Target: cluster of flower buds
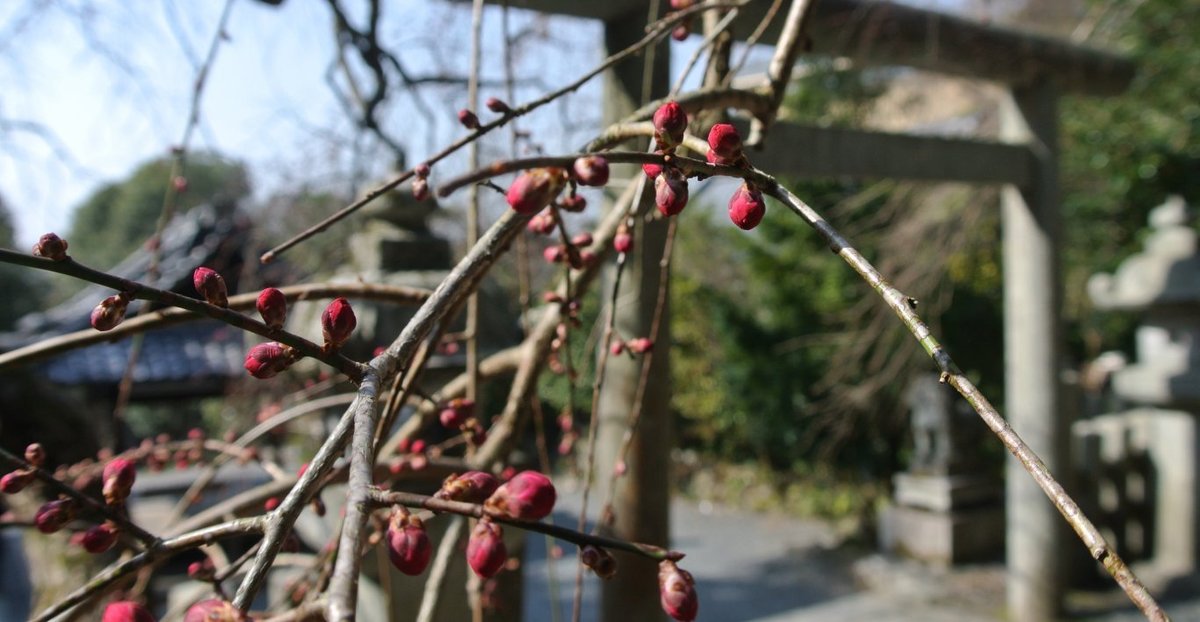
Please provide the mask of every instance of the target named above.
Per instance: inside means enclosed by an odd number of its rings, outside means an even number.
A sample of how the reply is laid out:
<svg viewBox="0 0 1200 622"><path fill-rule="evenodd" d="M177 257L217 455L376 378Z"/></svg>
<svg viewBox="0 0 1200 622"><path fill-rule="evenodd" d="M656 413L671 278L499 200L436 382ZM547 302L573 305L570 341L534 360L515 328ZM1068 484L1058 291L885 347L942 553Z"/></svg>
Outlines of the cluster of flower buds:
<svg viewBox="0 0 1200 622"><path fill-rule="evenodd" d="M454 398L447 402L439 412L439 420L443 427L454 430L460 429L466 424L468 420L474 416L475 408L475 401L468 398Z"/></svg>
<svg viewBox="0 0 1200 622"><path fill-rule="evenodd" d="M694 587L694 580L691 574L679 568L673 560L665 560L660 562L658 575L660 594L660 603L663 609L671 618L680 622L692 622L697 616L699 604L697 594Z"/></svg>
<svg viewBox="0 0 1200 622"><path fill-rule="evenodd" d="M668 217L679 214L686 206L689 198L687 179L683 172L673 165L643 164L643 172L655 183L655 202L659 212ZM653 116L654 136L657 148L656 153L670 156L683 142L688 123L688 118L682 107L677 102L669 101L658 108Z"/></svg>
<svg viewBox="0 0 1200 622"><path fill-rule="evenodd" d="M490 473L479 471L471 471L458 475L452 475L445 480L441 488L433 496L437 498L470 503L482 503L492 496L500 486L500 482Z"/></svg>
<svg viewBox="0 0 1200 622"><path fill-rule="evenodd" d="M390 519L386 535L388 555L393 565L403 573L412 576L421 574L428 565L432 552L432 545L422 521L402 507L396 507Z"/></svg>
<svg viewBox="0 0 1200 622"><path fill-rule="evenodd" d="M34 246L32 253L35 256L44 257L56 261L64 261L67 257L68 242L57 235L51 232L42 235Z"/></svg>
<svg viewBox="0 0 1200 622"><path fill-rule="evenodd" d="M518 175L509 188L506 194L507 203L517 212L523 214L535 214L552 203L565 186L567 179L566 171L560 168L547 167L527 170Z"/></svg>
<svg viewBox="0 0 1200 622"><path fill-rule="evenodd" d="M321 323L325 350L330 351L337 351L349 338L356 326L357 322L355 314L349 302L343 297L337 297L326 307L321 316Z"/></svg>
<svg viewBox="0 0 1200 622"><path fill-rule="evenodd" d="M429 163L423 163L414 168L414 179L411 186L412 194L415 200L419 202L427 200L430 195L428 181L428 177L431 171Z"/></svg>
<svg viewBox="0 0 1200 622"><path fill-rule="evenodd" d="M715 165L745 168L750 165L744 153L741 137L733 124L719 123L712 127L708 135L708 144L707 161ZM745 181L731 197L728 206L728 213L731 220L735 225L744 230L751 230L761 223L766 211L766 205L761 192L752 182Z"/></svg>
<svg viewBox="0 0 1200 622"><path fill-rule="evenodd" d="M102 622L157 622L152 614L141 604L131 601L117 601L107 605L102 615Z"/></svg>
<svg viewBox="0 0 1200 622"><path fill-rule="evenodd" d="M226 283L220 274L208 267L201 266L196 268L193 274L193 283L196 291L210 304L221 307L228 307L228 293Z"/></svg>
<svg viewBox="0 0 1200 622"><path fill-rule="evenodd" d="M38 443L32 443L25 448L24 457L28 466L19 468L0 477L0 493L9 494L16 494L28 486L35 478L36 469L42 467L45 462L45 449Z"/></svg>
<svg viewBox="0 0 1200 622"><path fill-rule="evenodd" d="M188 608L184 616L184 622L243 622L248 618L230 602L214 598L201 601Z"/></svg>
<svg viewBox="0 0 1200 622"><path fill-rule="evenodd" d="M93 328L99 331L107 331L113 329L124 319L129 303L133 298L129 294L122 292L103 299L92 311L90 317L90 322Z"/></svg>
<svg viewBox="0 0 1200 622"><path fill-rule="evenodd" d="M256 308L266 325L275 331L282 328L286 320L287 314L287 301L285 295L278 289L271 286L262 290L256 301Z"/></svg>

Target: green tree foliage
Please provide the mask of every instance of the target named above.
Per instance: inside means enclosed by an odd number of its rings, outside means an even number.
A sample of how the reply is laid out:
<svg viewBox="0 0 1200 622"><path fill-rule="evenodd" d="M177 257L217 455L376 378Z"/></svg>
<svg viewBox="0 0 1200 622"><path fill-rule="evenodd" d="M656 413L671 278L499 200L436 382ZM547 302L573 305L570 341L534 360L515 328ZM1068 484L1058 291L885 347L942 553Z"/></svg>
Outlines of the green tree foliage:
<svg viewBox="0 0 1200 622"><path fill-rule="evenodd" d="M68 236L71 254L85 264L106 268L113 266L145 242L154 232L164 204L164 197L171 179L171 158L160 158L141 165L126 179L104 185L74 210L72 222ZM178 196L177 211L181 213L203 203L229 203L247 196L250 190L248 174L242 164L211 153L189 154L185 170L187 190Z"/></svg>

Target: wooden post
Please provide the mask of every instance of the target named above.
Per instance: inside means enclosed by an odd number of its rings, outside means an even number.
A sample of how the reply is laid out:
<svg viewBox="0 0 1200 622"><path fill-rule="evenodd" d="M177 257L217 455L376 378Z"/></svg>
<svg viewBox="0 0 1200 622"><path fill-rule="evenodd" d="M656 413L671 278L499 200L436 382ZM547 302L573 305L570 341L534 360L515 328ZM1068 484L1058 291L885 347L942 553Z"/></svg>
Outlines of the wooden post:
<svg viewBox="0 0 1200 622"><path fill-rule="evenodd" d="M1066 464L1066 425L1059 374L1061 346L1060 318L1061 288L1058 249L1061 216L1058 195L1056 87L1047 81L1031 87L1015 89L1002 108L1001 131L1005 139L1028 143L1034 156L1031 182L1024 188L1005 186L1002 197L1006 406L1008 420L1016 431L1039 454L1053 473L1060 476ZM1010 619L1036 622L1056 619L1060 610L1063 583L1062 549L1065 542L1064 522L1043 493L1015 459L1009 456L1006 471L1008 602Z"/></svg>
<svg viewBox="0 0 1200 622"><path fill-rule="evenodd" d="M669 534L669 455L671 444L668 314L665 308L636 436L628 457L628 473L618 483L614 500L615 532L619 538L651 543L668 543ZM660 286L660 264L668 224L661 220L639 226L635 232L635 250L628 259L622 279L614 326L626 338L648 335ZM603 500L633 405L641 371L641 358L609 357L605 382L600 398L596 465L592 512L596 512ZM630 555L615 553L619 570L615 577L602 583L601 619L607 622L650 621L664 619L658 596L656 564ZM603 117L606 124L617 121L637 108L645 97L663 97L669 88L669 46L660 45L653 49L653 68L648 93L643 93L645 56L636 56L606 72ZM606 54L617 52L644 36L647 15L644 6L624 17L605 23ZM628 166L614 169L614 178L633 178L642 174L639 168ZM653 200L652 184L648 184L643 200ZM611 288L611 274L605 289Z"/></svg>

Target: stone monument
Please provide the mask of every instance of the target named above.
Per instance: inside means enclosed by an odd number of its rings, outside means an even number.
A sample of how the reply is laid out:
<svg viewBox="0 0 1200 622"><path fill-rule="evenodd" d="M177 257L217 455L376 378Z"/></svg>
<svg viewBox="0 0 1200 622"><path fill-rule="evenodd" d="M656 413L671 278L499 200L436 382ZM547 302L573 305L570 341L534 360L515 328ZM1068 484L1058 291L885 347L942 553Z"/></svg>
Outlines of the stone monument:
<svg viewBox="0 0 1200 622"><path fill-rule="evenodd" d="M1079 481L1085 485L1081 495L1086 510L1094 511L1099 527L1128 561L1135 562L1146 580L1164 579L1200 570L1200 491L1196 475L1200 464L1200 432L1196 420L1200 407L1200 256L1190 210L1181 197L1173 196L1149 214L1150 233L1142 252L1126 259L1113 274L1096 274L1088 282L1088 293L1097 309L1139 312L1140 320L1135 339L1135 363L1111 370L1106 387L1121 407L1080 421L1072 426L1074 462Z"/></svg>
<svg viewBox="0 0 1200 622"><path fill-rule="evenodd" d="M1001 481L980 459L980 449L986 429L967 405L950 387L940 383L936 375L923 375L916 378L908 392L907 403L910 411L914 450L909 470L893 476L894 498L879 518L881 546L887 551L942 565L987 559L1002 551L1004 534L1003 489Z"/></svg>

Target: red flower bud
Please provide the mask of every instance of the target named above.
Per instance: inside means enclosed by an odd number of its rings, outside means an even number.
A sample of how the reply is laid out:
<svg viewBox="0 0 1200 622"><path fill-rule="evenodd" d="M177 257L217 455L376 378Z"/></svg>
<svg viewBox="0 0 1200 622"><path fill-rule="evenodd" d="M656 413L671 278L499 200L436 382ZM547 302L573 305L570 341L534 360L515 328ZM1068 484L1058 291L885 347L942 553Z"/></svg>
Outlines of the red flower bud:
<svg viewBox="0 0 1200 622"><path fill-rule="evenodd" d="M248 352L244 362L245 369L255 378L264 379L270 378L289 367L293 361L293 356L291 350L279 342L267 342L255 346Z"/></svg>
<svg viewBox="0 0 1200 622"><path fill-rule="evenodd" d="M143 606L137 603L130 601L119 601L108 604L103 613L101 622L157 622L152 614Z"/></svg>
<svg viewBox="0 0 1200 622"><path fill-rule="evenodd" d="M109 522L106 522L88 529L82 536L81 545L86 551L92 554L99 554L108 551L115 544L119 532L117 528Z"/></svg>
<svg viewBox="0 0 1200 622"><path fill-rule="evenodd" d="M104 497L107 503L114 505L122 503L129 495L136 478L136 466L131 462L123 458L116 458L106 464L102 476Z"/></svg>
<svg viewBox="0 0 1200 622"><path fill-rule="evenodd" d="M473 111L464 108L458 111L458 120L464 127L470 130L477 130L480 126L479 119Z"/></svg>
<svg viewBox="0 0 1200 622"><path fill-rule="evenodd" d="M321 315L321 323L326 348L331 350L339 348L347 341L356 326L356 317L350 303L343 297L338 297L329 304Z"/></svg>
<svg viewBox="0 0 1200 622"><path fill-rule="evenodd" d="M414 173L416 177L421 178L427 178L431 171L431 167L428 161L420 164L414 168Z"/></svg>
<svg viewBox="0 0 1200 622"><path fill-rule="evenodd" d="M419 202L427 200L430 194L427 180L423 177L418 177L412 180L411 189L412 195L415 200Z"/></svg>
<svg viewBox="0 0 1200 622"><path fill-rule="evenodd" d="M585 210L587 206L587 201L582 195L570 195L563 199L559 204L560 207L565 210L572 213L579 213Z"/></svg>
<svg viewBox="0 0 1200 622"><path fill-rule="evenodd" d="M484 518L477 523L470 536L467 548L467 557L468 563L475 573L485 579L492 577L503 567L507 559L507 552L503 539L503 530L488 518Z"/></svg>
<svg viewBox="0 0 1200 622"><path fill-rule="evenodd" d="M552 513L557 497L555 489L550 479L539 472L528 470L519 473L499 487L485 503L489 510L513 518L524 520L539 520Z"/></svg>
<svg viewBox="0 0 1200 622"><path fill-rule="evenodd" d="M607 160L601 156L585 156L575 160L573 167L574 174L579 183L585 186L604 186L609 180L610 172Z"/></svg>
<svg viewBox="0 0 1200 622"><path fill-rule="evenodd" d="M633 338L627 342L627 346L630 351L634 353L640 354L651 351L653 349L654 343L651 339L645 337Z"/></svg>
<svg viewBox="0 0 1200 622"><path fill-rule="evenodd" d="M491 111L498 114L507 114L511 112L511 109L507 103L495 97L490 97L485 101L485 106Z"/></svg>
<svg viewBox="0 0 1200 622"><path fill-rule="evenodd" d="M120 293L106 298L92 310L90 318L91 325L98 331L108 331L118 325L124 318L130 298L124 294Z"/></svg>
<svg viewBox="0 0 1200 622"><path fill-rule="evenodd" d="M614 339L610 345L610 353L615 356L619 355L623 353L625 348L625 344L622 340L618 339Z"/></svg>
<svg viewBox="0 0 1200 622"><path fill-rule="evenodd" d="M688 118L682 107L676 101L669 101L658 108L653 117L653 123L655 130L655 137L660 148L666 151L672 150L683 142L684 134L688 124Z"/></svg>
<svg viewBox="0 0 1200 622"><path fill-rule="evenodd" d="M201 265L193 272L193 283L196 290L208 303L222 307L228 307L227 290L223 277L215 271Z"/></svg>
<svg viewBox="0 0 1200 622"><path fill-rule="evenodd" d="M287 316L287 303L285 295L278 289L271 287L262 290L256 301L256 307L264 322L272 329L282 328Z"/></svg>
<svg viewBox="0 0 1200 622"><path fill-rule="evenodd" d="M68 246L67 241L61 238L54 233L46 233L41 236L33 248L32 254L35 256L45 257L55 261L64 261L67 257L66 253Z"/></svg>
<svg viewBox="0 0 1200 622"><path fill-rule="evenodd" d="M684 22L679 24L672 30L671 37L677 41L684 41L691 33L690 19L688 19Z"/></svg>
<svg viewBox="0 0 1200 622"><path fill-rule="evenodd" d="M670 7L674 10L680 10L684 9L689 8L695 4L697 0L670 0Z"/></svg>
<svg viewBox="0 0 1200 622"><path fill-rule="evenodd" d="M665 612L672 618L680 622L690 622L696 619L698 611L698 599L694 586L694 580L690 573L678 568L674 561L664 560L659 564L659 573L660 603Z"/></svg>
<svg viewBox="0 0 1200 622"><path fill-rule="evenodd" d="M576 246L584 247L589 246L593 243L593 236L589 232L584 232L578 234L571 239L571 243Z"/></svg>
<svg viewBox="0 0 1200 622"><path fill-rule="evenodd" d="M243 622L246 618L232 603L219 599L214 598L201 601L191 606L185 613L184 622Z"/></svg>
<svg viewBox="0 0 1200 622"><path fill-rule="evenodd" d="M389 558L394 566L403 573L412 576L421 574L428 565L432 552L431 542L421 520L402 508L398 508L392 515L386 535Z"/></svg>
<svg viewBox="0 0 1200 622"><path fill-rule="evenodd" d="M615 575L617 569L615 560L611 554L605 549L590 545L587 545L582 548L580 557L583 564L589 568L599 577L603 579L608 579Z"/></svg>
<svg viewBox="0 0 1200 622"><path fill-rule="evenodd" d="M532 217L528 222L526 227L529 232L542 235L547 235L555 230L556 224L552 215L547 211L543 211Z"/></svg>
<svg viewBox="0 0 1200 622"><path fill-rule="evenodd" d="M673 216L679 214L686 206L688 199L688 186L686 177L677 169L673 167L668 167L655 179L655 201L659 212L665 216Z"/></svg>
<svg viewBox="0 0 1200 622"><path fill-rule="evenodd" d="M214 578L216 569L212 558L206 556L203 560L190 563L188 566L187 571L189 578L199 581L209 581Z"/></svg>
<svg viewBox="0 0 1200 622"><path fill-rule="evenodd" d="M539 168L523 172L513 181L506 194L507 201L514 210L522 214L533 214L550 204L563 188L564 184L564 175L562 169L554 168Z"/></svg>
<svg viewBox="0 0 1200 622"><path fill-rule="evenodd" d="M663 165L658 163L642 163L642 169L647 178L653 181L663 172ZM656 150L655 154L662 154L662 150Z"/></svg>
<svg viewBox="0 0 1200 622"><path fill-rule="evenodd" d="M0 492L7 494L16 494L29 485L33 481L34 476L32 471L18 470L9 473L0 478Z"/></svg>
<svg viewBox="0 0 1200 622"><path fill-rule="evenodd" d="M278 497L273 496L266 499L263 506L265 511L272 512L278 508L282 500Z"/></svg>
<svg viewBox="0 0 1200 622"><path fill-rule="evenodd" d="M444 427L456 429L465 423L467 419L474 415L475 405L475 401L468 398L454 398L448 402L439 414L440 421Z"/></svg>
<svg viewBox="0 0 1200 622"><path fill-rule="evenodd" d="M614 249L619 253L627 253L633 249L633 238L628 226L621 224L613 240Z"/></svg>
<svg viewBox="0 0 1200 622"><path fill-rule="evenodd" d="M434 496L438 498L471 503L481 503L488 499L497 489L500 483L492 474L480 471L470 471L459 475L453 475L447 478L440 489Z"/></svg>
<svg viewBox="0 0 1200 622"><path fill-rule="evenodd" d="M173 190L177 193L185 193L189 185L186 177L180 176L174 176L172 182Z"/></svg>
<svg viewBox="0 0 1200 622"><path fill-rule="evenodd" d="M24 457L26 462L35 467L41 467L45 461L45 449L38 443L31 443L25 448Z"/></svg>
<svg viewBox="0 0 1200 622"><path fill-rule="evenodd" d="M740 135L733 125L726 123L718 123L711 128L708 137L708 144L711 152L725 162L732 162L740 158L742 154L742 143Z"/></svg>
<svg viewBox="0 0 1200 622"><path fill-rule="evenodd" d="M765 214L766 208L761 192L744 184L731 196L728 208L728 212L731 220L735 225L744 230L750 230L756 227L762 220Z"/></svg>
<svg viewBox="0 0 1200 622"><path fill-rule="evenodd" d="M34 522L37 529L43 533L53 533L59 531L74 518L75 506L72 501L64 499L49 501L36 511Z"/></svg>

